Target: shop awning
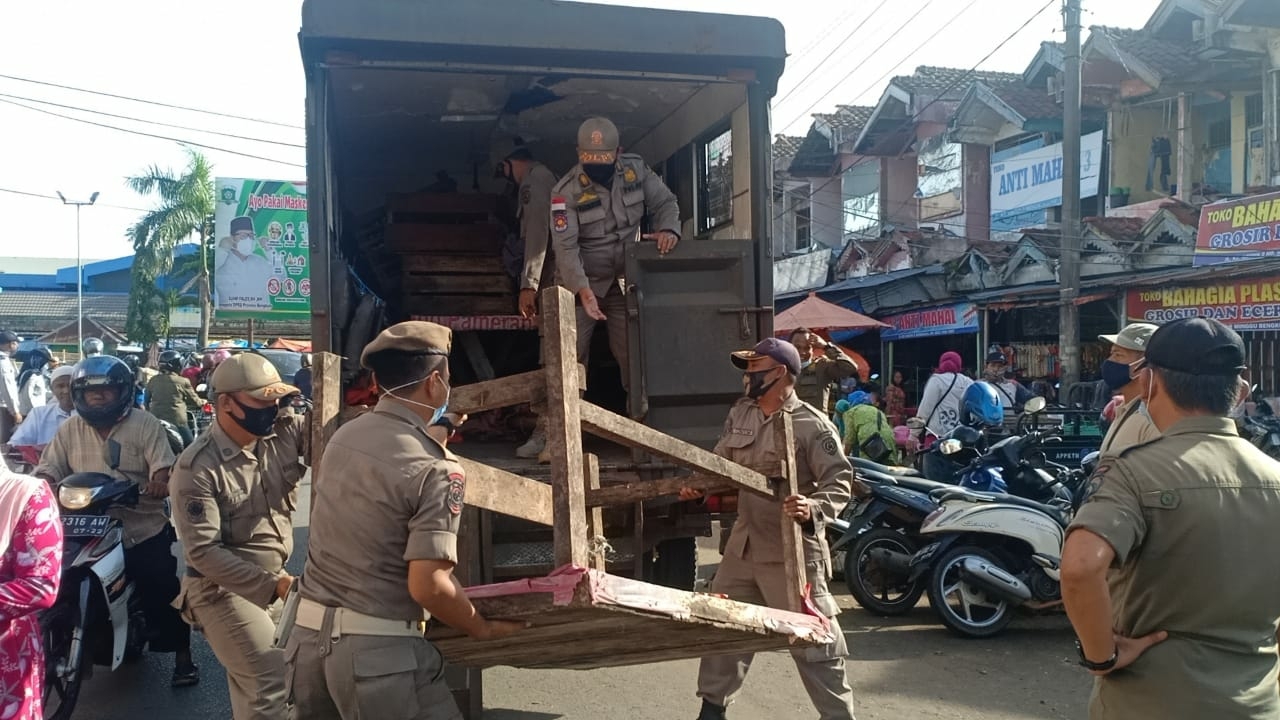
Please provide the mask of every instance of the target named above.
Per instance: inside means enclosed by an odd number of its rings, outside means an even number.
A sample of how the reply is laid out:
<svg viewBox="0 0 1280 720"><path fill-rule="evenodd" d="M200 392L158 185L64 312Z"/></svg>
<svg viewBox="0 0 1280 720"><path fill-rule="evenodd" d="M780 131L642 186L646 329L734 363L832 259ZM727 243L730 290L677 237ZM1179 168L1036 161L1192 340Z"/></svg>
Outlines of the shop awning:
<svg viewBox="0 0 1280 720"><path fill-rule="evenodd" d="M775 333L789 332L798 328L823 329L865 329L886 328L890 326L873 318L818 298L812 291L807 298L776 316L774 323Z"/></svg>

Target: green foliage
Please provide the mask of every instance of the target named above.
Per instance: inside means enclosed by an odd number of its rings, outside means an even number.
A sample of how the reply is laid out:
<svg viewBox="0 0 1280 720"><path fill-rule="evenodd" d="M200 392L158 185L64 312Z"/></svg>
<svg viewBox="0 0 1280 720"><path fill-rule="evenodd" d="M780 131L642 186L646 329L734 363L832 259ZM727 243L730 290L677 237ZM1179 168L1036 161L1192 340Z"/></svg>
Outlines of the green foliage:
<svg viewBox="0 0 1280 720"><path fill-rule="evenodd" d="M160 283L175 270L174 248L183 241L196 240L205 251L179 259L179 263L193 263L200 286L201 303L207 305L208 270L211 265L213 216L215 199L212 165L199 151L187 148L188 166L182 174L153 165L140 175L127 178L125 183L137 193L157 197L159 205L136 222L126 233L136 251L132 269L129 312L125 331L131 341L145 346L156 342L166 336L169 330L169 311L176 303L178 292L161 288ZM206 340L208 332L208 312L202 311L201 340Z"/></svg>

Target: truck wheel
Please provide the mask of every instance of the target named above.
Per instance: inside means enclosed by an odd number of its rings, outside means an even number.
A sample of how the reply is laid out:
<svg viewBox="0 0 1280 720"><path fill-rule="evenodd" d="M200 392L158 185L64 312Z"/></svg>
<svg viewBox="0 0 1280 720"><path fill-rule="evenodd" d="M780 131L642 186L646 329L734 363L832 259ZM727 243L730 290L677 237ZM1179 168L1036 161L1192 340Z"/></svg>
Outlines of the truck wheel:
<svg viewBox="0 0 1280 720"><path fill-rule="evenodd" d="M650 567L651 581L655 584L676 589L691 591L695 586L697 571L697 546L696 537L668 539L657 544L653 552L654 558Z"/></svg>

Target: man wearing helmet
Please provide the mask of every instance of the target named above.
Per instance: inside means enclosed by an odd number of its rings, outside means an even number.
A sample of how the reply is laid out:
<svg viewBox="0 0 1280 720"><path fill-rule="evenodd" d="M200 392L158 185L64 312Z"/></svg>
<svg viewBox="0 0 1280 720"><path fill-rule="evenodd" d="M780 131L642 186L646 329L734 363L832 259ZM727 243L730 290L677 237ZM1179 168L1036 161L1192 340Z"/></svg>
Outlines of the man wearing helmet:
<svg viewBox="0 0 1280 720"><path fill-rule="evenodd" d="M182 357L177 351L169 350L160 354L158 364L160 373L150 379L147 385L146 400L147 410L156 417L173 425L182 437L184 447L189 446L194 438L190 425L191 413L199 412L202 404L188 380L180 375L182 368Z"/></svg>
<svg viewBox="0 0 1280 720"><path fill-rule="evenodd" d="M173 686L186 686L198 683L198 672L190 654L190 629L171 604L179 590L176 560L170 548L176 538L164 512L170 469L176 460L162 424L156 417L132 409L134 374L124 362L114 357L102 355L85 359L77 365L71 384L72 401L77 414L63 423L44 452L34 474L54 483L79 472L101 472L136 483L142 492L136 507L113 507L108 514L123 522L126 571L136 584L149 632L150 651L176 653Z"/></svg>
<svg viewBox="0 0 1280 720"><path fill-rule="evenodd" d="M32 411L45 405L49 398L49 369L52 362L52 354L47 347L40 345L26 353L22 371L18 377L19 401L19 412L25 417L30 415Z"/></svg>
<svg viewBox="0 0 1280 720"><path fill-rule="evenodd" d="M103 343L100 339L91 337L84 340L82 347L82 354L83 358L88 358L98 356L104 354L104 347Z"/></svg>
<svg viewBox="0 0 1280 720"><path fill-rule="evenodd" d="M660 254L671 252L680 240L680 218L676 197L638 155L620 153L619 131L610 120L598 117L585 120L578 132L578 163L551 190L551 227L560 281L580 299L577 315L579 361L585 363L597 321L606 321L611 352L619 365L623 387L629 388L629 362L627 344L627 306L622 284L625 263L624 243L640 239L656 241ZM641 234L641 223L647 216L650 232Z"/></svg>

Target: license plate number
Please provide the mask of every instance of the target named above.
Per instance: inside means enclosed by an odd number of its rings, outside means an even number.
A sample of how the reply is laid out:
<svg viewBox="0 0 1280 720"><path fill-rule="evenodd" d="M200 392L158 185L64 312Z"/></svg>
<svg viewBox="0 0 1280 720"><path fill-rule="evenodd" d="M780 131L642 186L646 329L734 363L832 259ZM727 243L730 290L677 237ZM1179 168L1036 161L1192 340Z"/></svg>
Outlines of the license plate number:
<svg viewBox="0 0 1280 720"><path fill-rule="evenodd" d="M105 535L110 526L111 518L106 516L86 516L68 515L62 517L64 536L71 537L99 537Z"/></svg>

